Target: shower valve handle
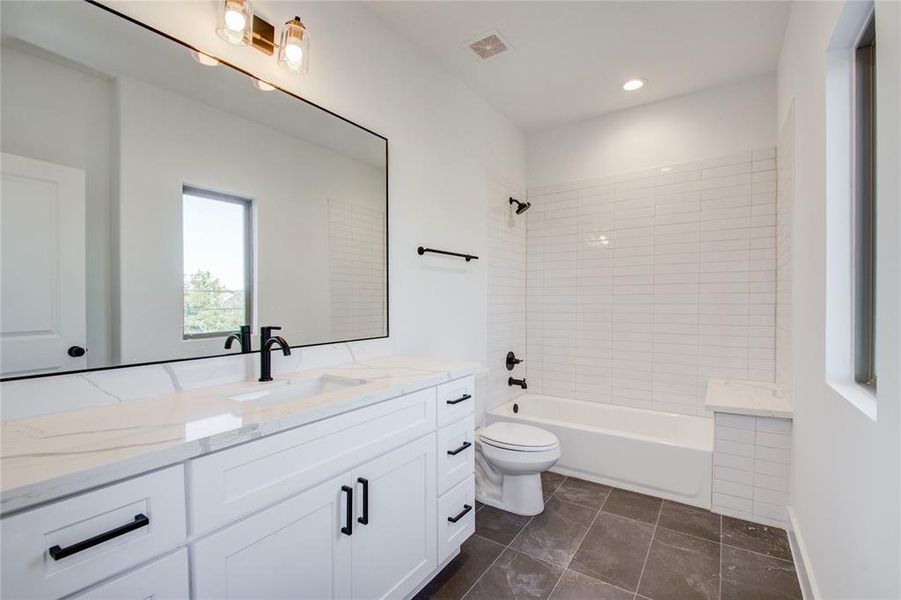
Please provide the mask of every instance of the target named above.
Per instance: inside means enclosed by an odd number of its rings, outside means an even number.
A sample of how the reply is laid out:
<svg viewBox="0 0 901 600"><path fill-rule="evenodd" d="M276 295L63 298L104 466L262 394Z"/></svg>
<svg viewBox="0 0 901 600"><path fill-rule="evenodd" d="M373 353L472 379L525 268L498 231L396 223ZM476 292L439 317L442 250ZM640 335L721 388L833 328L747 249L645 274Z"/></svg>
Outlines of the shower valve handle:
<svg viewBox="0 0 901 600"><path fill-rule="evenodd" d="M512 351L509 351L506 356L506 367L508 371L512 371L515 365L522 363L523 361L522 359L518 359Z"/></svg>

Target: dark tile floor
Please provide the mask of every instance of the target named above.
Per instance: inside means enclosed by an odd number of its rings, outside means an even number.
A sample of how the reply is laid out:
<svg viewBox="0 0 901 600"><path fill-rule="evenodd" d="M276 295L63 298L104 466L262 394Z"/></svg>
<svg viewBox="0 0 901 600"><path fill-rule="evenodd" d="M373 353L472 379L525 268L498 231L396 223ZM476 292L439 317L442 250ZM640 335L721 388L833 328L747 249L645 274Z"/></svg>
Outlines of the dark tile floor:
<svg viewBox="0 0 901 600"><path fill-rule="evenodd" d="M670 501L550 473L542 475L546 505L543 514L526 518L480 504L476 514L476 534L464 543L460 553L416 598L455 600L525 598L561 600L669 600L720 599L801 600L801 595L785 532Z"/></svg>

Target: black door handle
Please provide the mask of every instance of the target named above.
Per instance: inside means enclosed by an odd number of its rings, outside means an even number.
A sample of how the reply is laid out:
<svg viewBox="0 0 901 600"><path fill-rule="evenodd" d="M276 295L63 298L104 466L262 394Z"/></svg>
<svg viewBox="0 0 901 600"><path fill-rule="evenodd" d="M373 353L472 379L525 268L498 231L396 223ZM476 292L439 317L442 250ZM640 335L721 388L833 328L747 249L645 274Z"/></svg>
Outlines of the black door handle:
<svg viewBox="0 0 901 600"><path fill-rule="evenodd" d="M455 400L448 400L445 402L449 405L454 405L462 402L471 398L471 395L467 394L464 394L463 396Z"/></svg>
<svg viewBox="0 0 901 600"><path fill-rule="evenodd" d="M449 455L454 456L465 450L472 445L469 441L465 441L461 446L454 450L448 450L447 453Z"/></svg>
<svg viewBox="0 0 901 600"><path fill-rule="evenodd" d="M465 504L463 510L454 517L448 517L448 521L452 523L456 523L457 522L464 517L467 513L471 511L472 506Z"/></svg>
<svg viewBox="0 0 901 600"><path fill-rule="evenodd" d="M368 487L369 483L367 479L360 476L357 480L362 486L362 516L357 519L360 524L367 525L369 524L368 513L368 507L369 501L368 497L369 493Z"/></svg>
<svg viewBox="0 0 901 600"><path fill-rule="evenodd" d="M135 530L149 525L150 521L146 515L142 514L137 514L132 522L71 545L65 548L55 545L47 550L51 558L58 560L88 549Z"/></svg>
<svg viewBox="0 0 901 600"><path fill-rule="evenodd" d="M349 486L345 485L341 487L341 491L347 494L346 503L346 526L341 527L340 532L346 535L351 536L353 532L352 519L353 521L353 489Z"/></svg>
<svg viewBox="0 0 901 600"><path fill-rule="evenodd" d="M75 345L68 347L67 352L68 356L75 358L81 357L85 355L86 349L80 346Z"/></svg>

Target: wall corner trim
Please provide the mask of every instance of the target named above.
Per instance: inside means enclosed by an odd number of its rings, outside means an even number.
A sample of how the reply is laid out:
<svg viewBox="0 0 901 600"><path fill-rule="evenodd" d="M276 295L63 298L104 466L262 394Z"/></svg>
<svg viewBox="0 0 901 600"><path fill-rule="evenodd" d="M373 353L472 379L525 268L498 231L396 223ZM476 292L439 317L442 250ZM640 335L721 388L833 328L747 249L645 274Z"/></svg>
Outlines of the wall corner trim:
<svg viewBox="0 0 901 600"><path fill-rule="evenodd" d="M822 597L819 592L814 576L805 544L801 535L796 515L793 506L789 505L787 509L789 524L787 531L793 560L804 600L816 600Z"/></svg>

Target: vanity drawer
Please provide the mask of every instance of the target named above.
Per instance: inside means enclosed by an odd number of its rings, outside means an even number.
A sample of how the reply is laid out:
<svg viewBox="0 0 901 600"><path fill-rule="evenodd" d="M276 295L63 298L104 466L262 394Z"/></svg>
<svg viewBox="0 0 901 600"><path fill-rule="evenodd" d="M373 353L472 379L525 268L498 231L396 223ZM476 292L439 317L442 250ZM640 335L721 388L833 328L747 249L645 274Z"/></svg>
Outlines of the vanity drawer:
<svg viewBox="0 0 901 600"><path fill-rule="evenodd" d="M0 523L2 538L2 596L6 598L57 598L84 588L184 543L186 535L185 515L184 472L180 465L76 496L3 519Z"/></svg>
<svg viewBox="0 0 901 600"><path fill-rule="evenodd" d="M193 460L189 463L191 533L199 534L261 509L291 495L310 488L373 457L435 431L435 388L429 388L263 438Z"/></svg>
<svg viewBox="0 0 901 600"><path fill-rule="evenodd" d="M177 552L148 564L73 597L78 600L123 600L184 599L189 597L189 586L187 550L183 549Z"/></svg>
<svg viewBox="0 0 901 600"><path fill-rule="evenodd" d="M440 564L475 531L475 515L476 509L474 487L474 475L471 475L438 499L438 564ZM470 507L468 511L466 507Z"/></svg>
<svg viewBox="0 0 901 600"><path fill-rule="evenodd" d="M474 435L475 425L473 415L440 429L437 435L438 487L438 494L442 493L474 472Z"/></svg>
<svg viewBox="0 0 901 600"><path fill-rule="evenodd" d="M438 419L437 423L439 428L470 415L474 413L474 376L470 376L443 384L437 387L438 405Z"/></svg>

